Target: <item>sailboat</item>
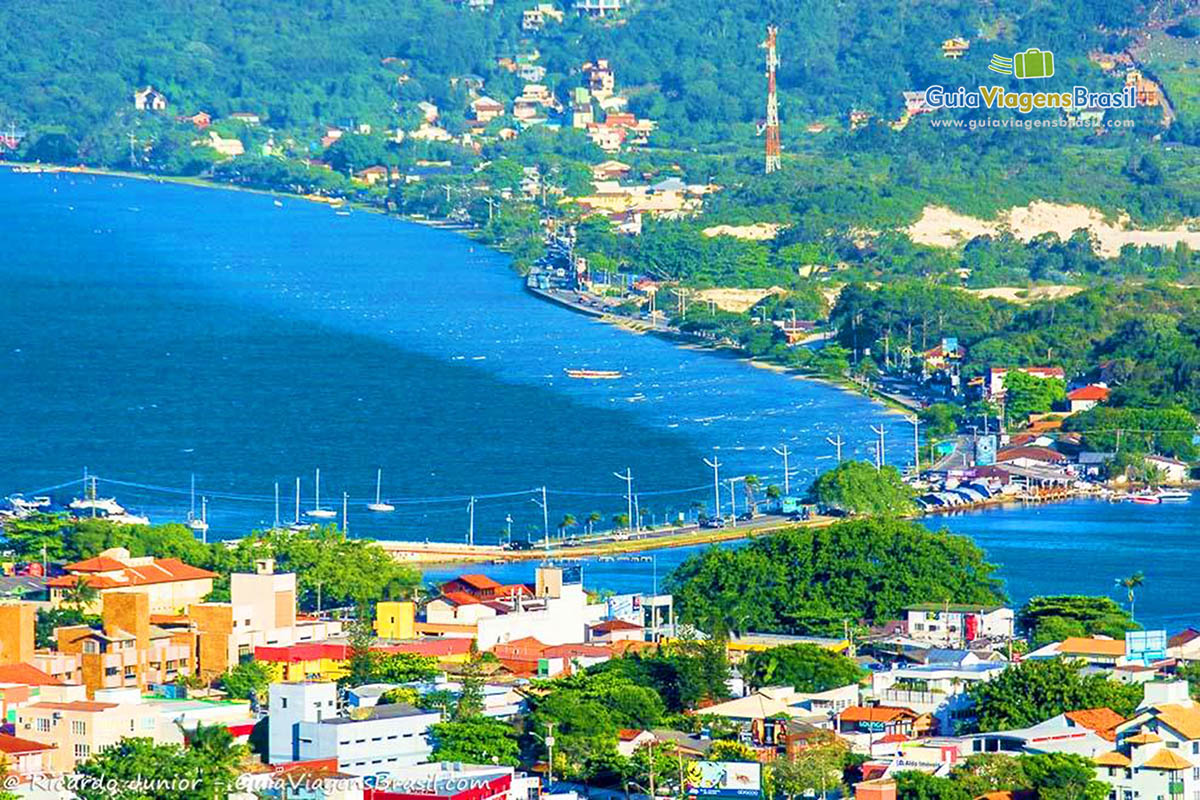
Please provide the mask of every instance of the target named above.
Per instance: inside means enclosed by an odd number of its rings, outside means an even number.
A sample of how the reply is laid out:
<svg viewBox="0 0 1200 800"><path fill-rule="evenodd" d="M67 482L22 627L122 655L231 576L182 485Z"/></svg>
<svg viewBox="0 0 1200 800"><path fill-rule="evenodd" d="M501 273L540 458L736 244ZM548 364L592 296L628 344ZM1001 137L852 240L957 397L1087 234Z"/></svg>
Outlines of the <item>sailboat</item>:
<svg viewBox="0 0 1200 800"><path fill-rule="evenodd" d="M314 527L314 523L306 523L301 521L301 499L300 495L301 483L301 479L297 476L295 486L295 504L294 521L289 528L294 531L306 531L310 530Z"/></svg>
<svg viewBox="0 0 1200 800"><path fill-rule="evenodd" d="M204 533L208 530L208 525L206 521L206 500L202 498L202 509L201 516L197 518L195 512L195 480L194 473L191 477L190 498L190 507L187 525L193 532Z"/></svg>
<svg viewBox="0 0 1200 800"><path fill-rule="evenodd" d="M381 468L377 470L377 486L375 502L367 505L368 510L375 512L391 512L395 510L394 505L387 503L381 502L381 475L382 471Z"/></svg>
<svg viewBox="0 0 1200 800"><path fill-rule="evenodd" d="M306 516L318 519L327 519L336 518L337 512L333 510L320 508L320 471L318 467L315 472L315 499L314 508L306 512Z"/></svg>

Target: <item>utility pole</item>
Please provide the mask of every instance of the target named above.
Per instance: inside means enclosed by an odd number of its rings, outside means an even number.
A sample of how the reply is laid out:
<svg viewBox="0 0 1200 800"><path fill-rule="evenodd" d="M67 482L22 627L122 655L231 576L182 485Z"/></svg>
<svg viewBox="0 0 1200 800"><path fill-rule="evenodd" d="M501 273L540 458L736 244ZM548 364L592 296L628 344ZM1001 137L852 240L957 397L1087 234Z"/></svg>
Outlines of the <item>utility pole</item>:
<svg viewBox="0 0 1200 800"><path fill-rule="evenodd" d="M277 480L274 484L275 499L274 520L274 529L280 529L280 501L279 484Z"/></svg>
<svg viewBox="0 0 1200 800"><path fill-rule="evenodd" d="M719 477L719 468L720 464L718 458L714 456L714 460L710 462L708 459L704 459L704 463L714 470L714 519L719 519L721 505L720 500Z"/></svg>
<svg viewBox="0 0 1200 800"><path fill-rule="evenodd" d="M635 522L633 505L632 488L632 479L631 470L628 466L625 475L618 473L613 473L615 477L626 482L627 486L627 513L628 523L630 530L634 529Z"/></svg>
<svg viewBox="0 0 1200 800"><path fill-rule="evenodd" d="M541 489L542 499L540 503L543 512L544 534L544 540L545 546L548 550L549 541L547 490L545 484Z"/></svg>
<svg viewBox="0 0 1200 800"><path fill-rule="evenodd" d="M346 538L348 533L348 493L343 491L342 527L342 534L343 538Z"/></svg>
<svg viewBox="0 0 1200 800"><path fill-rule="evenodd" d="M871 430L875 432L879 437L877 464L877 469L881 469L886 463L885 446L885 427L882 423L878 428L871 426Z"/></svg>
<svg viewBox="0 0 1200 800"><path fill-rule="evenodd" d="M914 415L906 418L909 423L913 425L914 431L914 475L919 478L921 471L920 466L919 443L919 426L921 422L919 416Z"/></svg>
<svg viewBox="0 0 1200 800"><path fill-rule="evenodd" d="M737 477L727 478L729 487L731 502L731 527L736 527L737 518L736 511L736 501L735 484Z"/></svg>
<svg viewBox="0 0 1200 800"><path fill-rule="evenodd" d="M783 461L784 479L784 492L785 496L790 495L789 472L788 462L789 450L785 443L781 448L773 448L774 452L782 457Z"/></svg>
<svg viewBox="0 0 1200 800"><path fill-rule="evenodd" d="M474 514L476 499L473 495L469 500L468 506L469 518L468 541L468 545L473 547L474 543Z"/></svg>
<svg viewBox="0 0 1200 800"><path fill-rule="evenodd" d="M844 441L839 433L836 440L827 436L825 440L836 448L836 460L839 465L842 460L842 448Z"/></svg>

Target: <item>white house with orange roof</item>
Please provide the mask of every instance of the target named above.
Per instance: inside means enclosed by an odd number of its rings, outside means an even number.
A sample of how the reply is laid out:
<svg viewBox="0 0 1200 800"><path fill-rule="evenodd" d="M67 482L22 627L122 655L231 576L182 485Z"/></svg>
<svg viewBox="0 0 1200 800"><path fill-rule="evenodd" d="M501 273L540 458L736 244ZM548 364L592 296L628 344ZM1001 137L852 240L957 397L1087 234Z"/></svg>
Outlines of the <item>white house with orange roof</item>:
<svg viewBox="0 0 1200 800"><path fill-rule="evenodd" d="M1187 681L1153 681L1145 684L1143 699L1134 716L1115 728L1116 742L1114 749L1095 757L1097 778L1112 786L1110 797L1116 800L1133 800L1140 798L1159 800L1182 800L1195 797L1200 790L1200 709L1190 697Z"/></svg>
<svg viewBox="0 0 1200 800"><path fill-rule="evenodd" d="M133 558L126 548L111 548L92 558L66 565L66 575L50 579L47 583L50 593L51 606L56 608L62 605L68 592L80 581L96 589L100 596L113 591L139 591L149 595L151 613L178 613L191 604L201 602L212 590L216 573L189 565L176 558L158 559L149 556ZM101 603L99 598L83 609L88 613L98 613Z"/></svg>

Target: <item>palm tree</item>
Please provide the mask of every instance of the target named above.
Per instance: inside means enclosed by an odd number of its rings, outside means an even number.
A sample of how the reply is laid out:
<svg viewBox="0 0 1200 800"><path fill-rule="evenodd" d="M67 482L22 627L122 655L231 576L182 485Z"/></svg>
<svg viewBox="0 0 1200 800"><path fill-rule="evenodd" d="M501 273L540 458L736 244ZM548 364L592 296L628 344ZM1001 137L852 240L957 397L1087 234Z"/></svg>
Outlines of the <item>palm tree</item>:
<svg viewBox="0 0 1200 800"><path fill-rule="evenodd" d="M602 514L598 511L593 511L588 514L586 518L588 533L589 537L592 535L595 523L602 520Z"/></svg>
<svg viewBox="0 0 1200 800"><path fill-rule="evenodd" d="M625 528L629 526L630 522L629 515L626 513L622 513L612 516L612 522L616 528Z"/></svg>
<svg viewBox="0 0 1200 800"><path fill-rule="evenodd" d="M756 490L761 486L761 481L757 475L749 474L744 477L743 482L746 501L752 516L756 515L757 509L757 500L755 494Z"/></svg>
<svg viewBox="0 0 1200 800"><path fill-rule="evenodd" d="M560 538L565 538L565 533L566 529L573 527L577 524L577 521L573 514L567 513L563 517L558 526Z"/></svg>
<svg viewBox="0 0 1200 800"><path fill-rule="evenodd" d="M1127 593L1131 619L1135 618L1135 590L1144 585L1144 575L1140 570L1127 577L1122 579L1117 579L1116 584L1125 589Z"/></svg>
<svg viewBox="0 0 1200 800"><path fill-rule="evenodd" d="M64 590L62 597L63 605L69 606L81 613L95 602L99 596L98 590L81 577L78 577L74 584Z"/></svg>

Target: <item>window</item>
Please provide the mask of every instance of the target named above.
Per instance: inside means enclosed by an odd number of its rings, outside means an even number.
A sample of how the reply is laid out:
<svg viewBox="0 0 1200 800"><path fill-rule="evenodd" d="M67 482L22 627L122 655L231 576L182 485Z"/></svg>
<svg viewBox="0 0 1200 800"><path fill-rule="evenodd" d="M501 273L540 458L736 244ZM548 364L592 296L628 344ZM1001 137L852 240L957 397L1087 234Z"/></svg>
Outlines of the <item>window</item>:
<svg viewBox="0 0 1200 800"><path fill-rule="evenodd" d="M152 730L156 728L156 717L144 717L141 722L141 726L143 730Z"/></svg>
<svg viewBox="0 0 1200 800"><path fill-rule="evenodd" d="M90 756L90 746L86 744L74 744L74 757L79 760L86 759Z"/></svg>
<svg viewBox="0 0 1200 800"><path fill-rule="evenodd" d="M281 701L281 708L285 709L288 707L287 698L282 696Z"/></svg>
<svg viewBox="0 0 1200 800"><path fill-rule="evenodd" d="M1193 775L1192 773L1193 780L1200 780L1200 768L1193 768ZM1200 800L1199 796L1196 800Z"/></svg>
<svg viewBox="0 0 1200 800"><path fill-rule="evenodd" d="M95 640L88 639L84 641L83 646L83 653L93 654L98 651L97 644Z"/></svg>
<svg viewBox="0 0 1200 800"><path fill-rule="evenodd" d="M86 722L81 720L73 720L71 723L71 733L74 735L86 735Z"/></svg>
<svg viewBox="0 0 1200 800"><path fill-rule="evenodd" d="M49 732L51 728L50 719L46 718L36 718L36 730L40 732Z"/></svg>

